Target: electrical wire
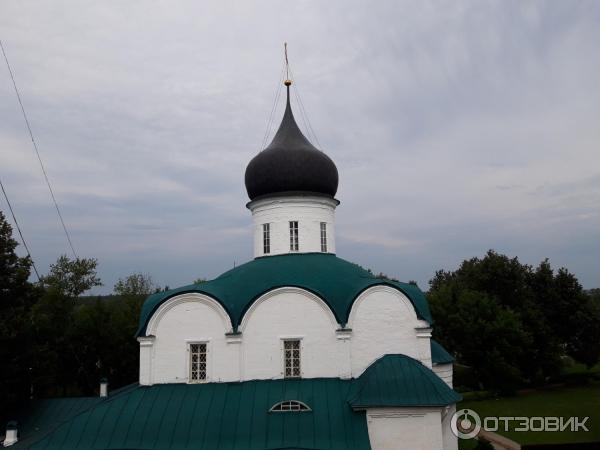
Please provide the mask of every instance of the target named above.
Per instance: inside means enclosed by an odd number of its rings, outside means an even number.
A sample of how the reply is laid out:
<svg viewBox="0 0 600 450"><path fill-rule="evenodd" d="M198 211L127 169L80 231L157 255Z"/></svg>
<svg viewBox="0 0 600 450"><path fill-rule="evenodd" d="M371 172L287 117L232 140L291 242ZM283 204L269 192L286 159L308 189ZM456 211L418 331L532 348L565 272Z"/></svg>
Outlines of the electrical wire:
<svg viewBox="0 0 600 450"><path fill-rule="evenodd" d="M281 89L283 78L285 71L285 64L282 68L281 73L278 80L278 84L274 100L269 117L266 130L263 139L261 147L259 151L263 150L265 147L269 138L274 118L274 114L280 97Z"/></svg>
<svg viewBox="0 0 600 450"><path fill-rule="evenodd" d="M76 259L78 258L77 254L75 250L56 199L41 157L23 104L17 86L8 58L1 40L0 41L0 45L6 64L8 68L13 85L28 131L40 165L43 174L56 210L61 224L67 239L68 243L73 254Z"/></svg>
<svg viewBox="0 0 600 450"><path fill-rule="evenodd" d="M290 65L289 71L292 78L296 87L294 91L300 108L300 111L308 133L312 134L313 137L319 149L322 149L321 145L317 136L313 128L305 108L300 95L299 90L297 86L297 82L295 80L291 66Z"/></svg>
<svg viewBox="0 0 600 450"><path fill-rule="evenodd" d="M32 264L33 269L39 281L41 281L40 276L38 272L32 257L28 246L25 240L22 232L7 194L0 178L0 187L8 206L12 217L24 247L30 260Z"/></svg>

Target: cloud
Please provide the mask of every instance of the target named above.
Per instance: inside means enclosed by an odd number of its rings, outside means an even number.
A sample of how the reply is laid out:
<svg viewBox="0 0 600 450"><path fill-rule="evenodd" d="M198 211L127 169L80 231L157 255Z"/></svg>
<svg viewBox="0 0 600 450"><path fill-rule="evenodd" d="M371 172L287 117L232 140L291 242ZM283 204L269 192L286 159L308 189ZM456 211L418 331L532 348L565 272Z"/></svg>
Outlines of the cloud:
<svg viewBox="0 0 600 450"><path fill-rule="evenodd" d="M79 253L99 258L106 293L117 278L135 271L150 272L160 283L177 286L200 276L213 276L251 257L252 245L243 176L246 164L260 148L282 65L282 42L287 41L298 90L322 148L334 159L339 168L338 255L397 277L427 283L437 269L451 269L464 259L494 248L535 263L548 256L555 266L567 265L587 287L600 286L600 219L599 212L600 184L600 92L597 88L600 5L593 1L564 3L501 1L466 2L306 2L289 4L230 2L82 2L27 3L3 1L0 30L47 169ZM0 68L0 170L34 256L42 271L67 247L31 147L6 70ZM280 101L274 120L279 122L283 106Z"/></svg>

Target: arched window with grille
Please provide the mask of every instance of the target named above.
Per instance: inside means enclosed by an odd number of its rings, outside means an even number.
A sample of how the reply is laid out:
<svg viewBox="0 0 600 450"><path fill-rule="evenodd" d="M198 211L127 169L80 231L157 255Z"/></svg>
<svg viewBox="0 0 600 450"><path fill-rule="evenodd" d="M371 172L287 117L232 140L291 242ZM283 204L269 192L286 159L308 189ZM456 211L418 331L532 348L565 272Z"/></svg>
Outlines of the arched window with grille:
<svg viewBox="0 0 600 450"><path fill-rule="evenodd" d="M304 403L296 400L288 400L277 403L270 408L269 412L303 412L312 411L310 407Z"/></svg>

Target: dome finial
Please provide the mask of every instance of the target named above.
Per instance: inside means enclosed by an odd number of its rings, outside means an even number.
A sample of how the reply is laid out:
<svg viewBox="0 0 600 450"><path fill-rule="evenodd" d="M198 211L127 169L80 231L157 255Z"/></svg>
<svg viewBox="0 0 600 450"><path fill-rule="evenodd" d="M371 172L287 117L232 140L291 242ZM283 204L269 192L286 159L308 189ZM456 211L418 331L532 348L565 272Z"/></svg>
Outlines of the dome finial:
<svg viewBox="0 0 600 450"><path fill-rule="evenodd" d="M285 193L310 193L334 198L338 185L338 172L334 162L324 153L315 147L303 134L295 121L290 102L290 87L292 83L287 56L287 43L284 43L286 78L284 82L287 92L287 98L285 111L278 129L270 144L250 161L245 171L245 183L249 198L253 200L259 197ZM302 108L298 97L301 113Z"/></svg>
<svg viewBox="0 0 600 450"><path fill-rule="evenodd" d="M288 89L289 91L289 86L292 84L292 80L289 77L289 65L287 51L287 42L284 42L284 50L285 62L286 74L286 78L284 82L284 84Z"/></svg>

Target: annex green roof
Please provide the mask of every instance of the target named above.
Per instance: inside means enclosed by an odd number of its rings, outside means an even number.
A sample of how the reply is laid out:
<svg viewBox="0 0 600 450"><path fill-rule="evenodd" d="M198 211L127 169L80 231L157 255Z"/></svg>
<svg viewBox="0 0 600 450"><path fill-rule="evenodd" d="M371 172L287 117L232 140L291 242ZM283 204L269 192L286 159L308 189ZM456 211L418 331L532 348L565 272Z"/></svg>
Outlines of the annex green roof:
<svg viewBox="0 0 600 450"><path fill-rule="evenodd" d="M29 446L41 439L63 424L79 414L102 402L104 399L100 397L81 397L77 398L66 398L44 399L37 400L30 403L18 414L17 428L19 433L19 441L10 448L15 450L29 448Z"/></svg>
<svg viewBox="0 0 600 450"><path fill-rule="evenodd" d="M139 326L136 336L144 336L148 322L153 313L163 302L176 295L185 293L196 292L210 296L220 303L230 316L235 332L245 312L256 299L272 289L289 286L303 288L317 295L327 303L339 323L344 326L347 322L353 302L362 291L376 285L386 285L397 289L406 295L412 303L419 318L433 323L425 296L416 285L379 278L358 265L339 258L332 254L315 253L279 255L257 258L226 272L213 280L199 284L193 284L176 289L151 295L146 300L141 310Z"/></svg>
<svg viewBox="0 0 600 450"><path fill-rule="evenodd" d="M313 449L366 450L370 449L365 412L351 410L346 399L353 380L320 379L250 381L238 383L166 384L150 386L133 386L107 398L65 422L34 444L16 447L32 450L143 449L205 449L209 450L232 449L246 450L285 449ZM298 412L268 412L273 405L283 400L298 400L307 404L312 411Z"/></svg>
<svg viewBox="0 0 600 450"><path fill-rule="evenodd" d="M230 383L131 385L114 392L107 398L55 399L34 402L20 421L19 429L20 441L12 447L16 450L159 449L236 450L275 449L368 450L370 446L364 409L376 407L440 407L458 402L461 398L428 368L416 360L404 355L386 355L376 361L358 378L344 380L336 378L260 380ZM290 400L301 401L309 407L310 411L270 412L277 403Z"/></svg>
<svg viewBox="0 0 600 450"><path fill-rule="evenodd" d="M378 407L443 406L453 404L461 400L461 396L452 389L430 369L418 361L408 356L400 354L386 355L376 361L356 380L349 398L350 405L356 409Z"/></svg>
<svg viewBox="0 0 600 450"><path fill-rule="evenodd" d="M430 339L432 364L448 364L454 362L454 357L442 346L436 340Z"/></svg>

